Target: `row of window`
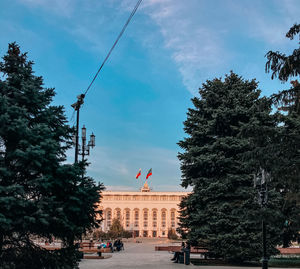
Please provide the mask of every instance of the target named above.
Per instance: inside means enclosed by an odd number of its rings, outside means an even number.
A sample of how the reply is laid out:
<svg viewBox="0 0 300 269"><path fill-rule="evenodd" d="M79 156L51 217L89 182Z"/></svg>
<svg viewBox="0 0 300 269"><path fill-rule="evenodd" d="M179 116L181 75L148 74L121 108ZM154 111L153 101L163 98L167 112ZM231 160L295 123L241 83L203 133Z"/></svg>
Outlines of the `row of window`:
<svg viewBox="0 0 300 269"><path fill-rule="evenodd" d="M145 228L148 227L148 220L149 214L148 209L144 209L146 210L143 210L143 225ZM161 224L162 228L166 228L166 220L167 214L166 210L162 210L161 215ZM111 226L112 216L112 210L108 209L106 211L106 216L107 226L109 227ZM153 210L152 215L152 224L154 228L157 227L157 222L158 212L157 210ZM134 210L134 227L139 227L139 210ZM125 223L126 227L130 227L130 210L128 209L129 210L125 210ZM175 214L176 210L172 209L170 213L171 225L172 228L175 228ZM116 218L122 221L121 215L121 211L120 209L116 209Z"/></svg>
<svg viewBox="0 0 300 269"><path fill-rule="evenodd" d="M178 196L172 195L174 196L160 195L144 195L146 196L140 195L104 195L103 198L103 200L127 200L125 201L132 200L136 201L138 200L149 201L147 200L154 201L159 201L157 200L164 201L179 201L181 200L183 196Z"/></svg>

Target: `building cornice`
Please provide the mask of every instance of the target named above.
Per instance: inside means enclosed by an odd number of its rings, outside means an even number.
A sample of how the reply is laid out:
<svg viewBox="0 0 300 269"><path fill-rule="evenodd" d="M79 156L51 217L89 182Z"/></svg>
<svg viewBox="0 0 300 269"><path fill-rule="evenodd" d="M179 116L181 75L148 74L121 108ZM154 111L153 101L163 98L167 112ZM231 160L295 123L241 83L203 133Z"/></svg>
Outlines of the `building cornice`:
<svg viewBox="0 0 300 269"><path fill-rule="evenodd" d="M136 191L102 191L101 194L104 195L135 195L144 196L161 195L176 195L180 196L184 195L184 196L189 194L192 192L187 192L179 191L173 192L155 191L146 192Z"/></svg>

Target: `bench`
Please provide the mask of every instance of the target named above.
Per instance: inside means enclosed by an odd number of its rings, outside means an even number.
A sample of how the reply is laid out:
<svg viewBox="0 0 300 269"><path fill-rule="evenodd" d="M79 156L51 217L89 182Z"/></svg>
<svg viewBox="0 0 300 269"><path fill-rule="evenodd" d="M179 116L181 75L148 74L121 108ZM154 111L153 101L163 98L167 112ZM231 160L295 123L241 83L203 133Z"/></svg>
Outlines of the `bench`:
<svg viewBox="0 0 300 269"><path fill-rule="evenodd" d="M62 248L60 246L56 246L44 245L38 245L41 247L47 250L58 250Z"/></svg>
<svg viewBox="0 0 300 269"><path fill-rule="evenodd" d="M78 250L83 253L83 258L92 259L101 259L104 257L100 254L105 253L111 253L111 249L109 248L102 248L98 249L98 248L94 246L94 243L91 248L90 245L90 243L82 243L81 242L80 247ZM58 250L62 248L58 246L42 245L40 246L43 248L49 250ZM85 255L90 253L96 253L99 255L97 256L91 256Z"/></svg>
<svg viewBox="0 0 300 269"><path fill-rule="evenodd" d="M278 249L280 252L280 254L287 255L300 255L300 248L278 248Z"/></svg>
<svg viewBox="0 0 300 269"><path fill-rule="evenodd" d="M80 245L80 248L95 248L95 246L96 248L95 243L91 242L82 242L78 245Z"/></svg>
<svg viewBox="0 0 300 269"><path fill-rule="evenodd" d="M167 251L176 252L180 252L182 247L180 246L156 246L155 249L157 251ZM193 253L198 254L196 253L203 254L208 253L208 250L203 248L197 247L191 247L191 249L190 253Z"/></svg>
<svg viewBox="0 0 300 269"><path fill-rule="evenodd" d="M300 255L300 248L277 248L280 252L280 254L287 255ZM155 250L158 251L163 251L180 252L181 250L181 246L155 246ZM200 247L192 247L190 253L193 254L200 254L204 255L205 259L207 258L208 250L204 248Z"/></svg>
<svg viewBox="0 0 300 269"><path fill-rule="evenodd" d="M177 252L181 252L182 246L156 246L155 249L157 251L162 251ZM200 254L204 256L204 259L207 259L208 250L201 247L191 247L190 253L193 254Z"/></svg>
<svg viewBox="0 0 300 269"><path fill-rule="evenodd" d="M111 253L111 252L110 248L101 248L99 249L94 247L92 248L80 247L79 250L80 251L83 253L83 258L92 258L92 257L96 259L97 258L101 259L102 257L103 259L102 253ZM89 256L85 254L89 254L91 253L96 253L99 255L97 256Z"/></svg>

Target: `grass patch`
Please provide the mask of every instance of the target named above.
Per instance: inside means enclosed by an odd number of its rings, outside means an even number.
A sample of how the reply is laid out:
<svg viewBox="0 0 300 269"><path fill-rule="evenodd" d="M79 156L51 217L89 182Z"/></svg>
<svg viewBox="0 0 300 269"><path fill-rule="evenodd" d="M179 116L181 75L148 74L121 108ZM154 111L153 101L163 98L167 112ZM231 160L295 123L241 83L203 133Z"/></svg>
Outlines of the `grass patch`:
<svg viewBox="0 0 300 269"><path fill-rule="evenodd" d="M294 268L292 267L300 268L300 257L298 258L292 257L294 258L271 258L269 261L269 266L276 267L289 267Z"/></svg>
<svg viewBox="0 0 300 269"><path fill-rule="evenodd" d="M197 266L203 266L201 265L212 266L237 266L256 267L261 265L261 264L257 262L253 262L235 263L230 263L230 262L219 259L207 259L191 258L191 263Z"/></svg>
<svg viewBox="0 0 300 269"><path fill-rule="evenodd" d="M191 263L197 266L204 266L202 265L209 266L239 266L244 267L242 266L249 267L260 267L262 263L258 262L247 262L240 264L242 263L230 263L226 261L217 259L207 259L191 258ZM269 261L269 266L272 267L279 267L277 268L283 267L296 268L300 268L300 257L294 257L292 258L271 258Z"/></svg>

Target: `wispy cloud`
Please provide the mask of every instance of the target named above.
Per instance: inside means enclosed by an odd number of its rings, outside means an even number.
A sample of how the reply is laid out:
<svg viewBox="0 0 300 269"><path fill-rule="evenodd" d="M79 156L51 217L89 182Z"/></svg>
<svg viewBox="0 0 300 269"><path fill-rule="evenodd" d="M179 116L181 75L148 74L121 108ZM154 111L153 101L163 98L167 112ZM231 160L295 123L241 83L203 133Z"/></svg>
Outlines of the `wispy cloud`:
<svg viewBox="0 0 300 269"><path fill-rule="evenodd" d="M181 75L183 83L188 90L194 95L201 84L205 80L230 69L229 62L234 60L235 52L226 49L226 38L231 38L229 34L235 28L239 29L244 34L249 37L265 43L269 50L288 43L284 35L289 28L299 16L300 9L298 0L273 0L269 4L259 1L239 1L235 0L217 1L216 6L207 4L210 1L200 1L192 0L188 1L174 0L148 0L142 2L138 14L143 14L144 18L139 20L135 17L133 21L142 29L148 27L145 16L149 17L154 24L158 26L159 32L143 34L141 30L138 35L126 33L129 37L138 39L142 45L154 50L162 45L169 51L172 59ZM90 1L62 0L18 0L27 6L42 8L48 11L64 16L69 19L63 27L71 34L82 48L95 51L102 57L114 40L111 34L117 35L123 23L136 3L131 0ZM215 18L230 24L230 31L226 33L226 27L220 23L216 25L214 20L209 18L210 13L214 14ZM158 34L163 38L163 44L159 44L160 40ZM226 18L221 16L226 13ZM106 12L108 9L114 12ZM98 33L101 28L101 34Z"/></svg>
<svg viewBox="0 0 300 269"><path fill-rule="evenodd" d="M190 1L188 6L185 2L179 1L150 0L144 4L144 12L149 15L156 24L160 27L160 31L165 41L164 46L171 51L172 57L177 66L179 71L182 76L183 82L187 89L194 95L203 80L212 69L221 64L224 59L223 55L224 55L221 41L219 38L217 33L208 27L200 24L200 23L195 16L191 16L193 7L197 9L201 8L198 3L194 1Z"/></svg>
<svg viewBox="0 0 300 269"><path fill-rule="evenodd" d="M137 38L143 45L148 46L153 49L163 46L171 52L172 59L176 65L186 88L194 95L202 80L207 77L207 74L217 66L221 65L224 60L224 52L222 47L222 43L217 33L208 27L201 25L195 16L190 16L190 10L199 8L197 1L191 1L188 3L177 0L149 0L143 2L138 13L143 14L150 17L152 21L159 27L159 33L136 37L127 33L132 38ZM84 48L87 41L91 45L87 48L102 53L107 50L113 41L109 39L112 32L117 35L121 27L120 23L131 11L134 5L132 1L127 0L119 1L94 1L82 2L67 0L56 0L52 1L48 0L41 1L35 0L18 0L29 6L43 8L70 19L63 27L74 36L77 41ZM115 11L116 16L109 16L104 10L113 8ZM161 35L165 44L157 44L157 34ZM135 17L134 21L143 28L146 22L142 21L137 22ZM101 35L99 35L99 29L101 29Z"/></svg>
<svg viewBox="0 0 300 269"><path fill-rule="evenodd" d="M257 39L257 41L264 42L266 46L270 48L284 45L288 42L284 35L299 17L300 9L299 1L295 0L277 0L269 1L269 5L262 1L250 2L231 0L229 6L234 16L241 18L241 22L245 25L244 30L249 36Z"/></svg>

